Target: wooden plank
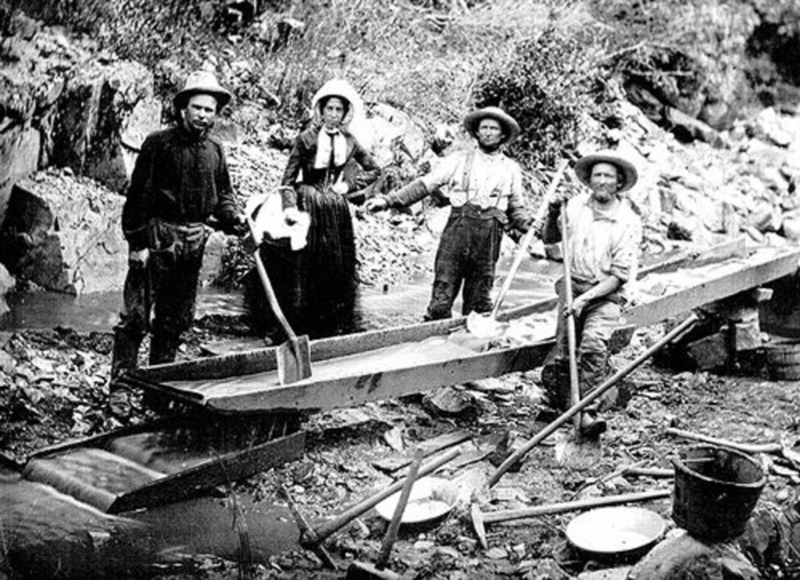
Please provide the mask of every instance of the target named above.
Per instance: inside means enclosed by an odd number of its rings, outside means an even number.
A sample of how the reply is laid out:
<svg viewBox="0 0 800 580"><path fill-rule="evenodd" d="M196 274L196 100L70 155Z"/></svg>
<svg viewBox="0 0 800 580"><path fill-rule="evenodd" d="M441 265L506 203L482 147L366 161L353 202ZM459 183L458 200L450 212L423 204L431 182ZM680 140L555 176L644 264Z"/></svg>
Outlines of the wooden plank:
<svg viewBox="0 0 800 580"><path fill-rule="evenodd" d="M235 413L269 409L306 409L321 410L344 406L355 406L370 401L390 399L439 387L526 370L540 366L554 343L548 341L520 347L486 352L443 362L439 361L413 366L400 367L378 372L370 372L363 368L359 375L346 374L328 379L310 378L291 385L279 385L261 390L251 389L239 392L233 390L223 394L206 396L205 403L212 410L224 413Z"/></svg>
<svg viewBox="0 0 800 580"><path fill-rule="evenodd" d="M658 260L642 267L638 273L638 280L651 273L666 273L689 267L694 268L723 261L733 257L742 257L746 255L746 240L743 236L731 240L727 240L703 250L683 250L669 253ZM557 307L557 297L550 298L504 311L498 315L498 320L506 321L547 311Z"/></svg>
<svg viewBox="0 0 800 580"><path fill-rule="evenodd" d="M787 249L763 248L746 258L729 260L708 270L703 281L680 290L633 307L625 313L626 322L637 326L646 326L696 308L797 272L800 249Z"/></svg>
<svg viewBox="0 0 800 580"><path fill-rule="evenodd" d="M226 485L238 480L300 458L303 454L305 445L305 433L300 431L288 436L272 440L257 446L222 456L214 461L160 479L118 496L108 509L107 513L118 514L146 507L169 503L188 498L203 490L220 485Z"/></svg>
<svg viewBox="0 0 800 580"><path fill-rule="evenodd" d="M49 446L34 452L29 456L29 460L46 457L72 449L90 447L105 448L110 441L117 438L150 431L157 431L169 426L174 426L176 422L175 417L165 417L137 425L121 428L104 433L80 439L67 441Z"/></svg>
<svg viewBox="0 0 800 580"><path fill-rule="evenodd" d="M131 383L161 382L176 380L198 380L268 372L278 369L274 346L224 355L139 368L132 375ZM450 319L315 340L311 342L311 358L313 363L351 355L388 346L411 342L418 342L434 336L445 335L465 326L465 317Z"/></svg>
<svg viewBox="0 0 800 580"><path fill-rule="evenodd" d="M454 432L446 433L429 440L423 441L417 445L417 449L421 450L423 454L423 458L427 457L437 452L459 444L471 438L471 432L460 430ZM377 460L373 462L373 466L387 473L391 473L400 469L410 464L413 459L406 453L396 453Z"/></svg>

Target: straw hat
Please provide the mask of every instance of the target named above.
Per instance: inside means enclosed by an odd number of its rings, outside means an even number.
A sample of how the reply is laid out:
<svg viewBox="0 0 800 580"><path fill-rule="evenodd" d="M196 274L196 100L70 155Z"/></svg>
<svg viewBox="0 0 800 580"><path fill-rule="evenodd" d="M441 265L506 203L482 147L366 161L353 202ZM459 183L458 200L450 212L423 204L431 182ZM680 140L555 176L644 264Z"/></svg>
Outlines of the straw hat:
<svg viewBox="0 0 800 580"><path fill-rule="evenodd" d="M579 180L589 187L592 168L598 163L607 163L615 166L621 174L623 180L617 193L633 188L638 179L638 172L632 163L626 159L620 156L617 152L610 150L602 150L594 154L587 155L578 160L574 168L575 173Z"/></svg>
<svg viewBox="0 0 800 580"><path fill-rule="evenodd" d="M322 115L322 103L329 97L337 97L342 99L347 102L348 110L342 122L342 126L347 126L354 117L356 108L361 106L362 100L348 81L341 79L331 79L324 84L317 92L314 96L312 102L312 108L315 119L320 122Z"/></svg>
<svg viewBox="0 0 800 580"><path fill-rule="evenodd" d="M472 112L466 115L464 122L464 126L470 135L477 138L477 130L481 120L488 118L494 119L498 121L504 129L507 137L503 143L508 143L514 140L520 134L520 126L513 118L498 107L490 106Z"/></svg>
<svg viewBox="0 0 800 580"><path fill-rule="evenodd" d="M191 73L187 78L184 87L174 96L173 103L177 110L185 107L190 97L199 94L207 94L216 98L218 104L217 109L218 111L228 104L232 98L231 92L221 86L218 82L213 72L204 70L200 70Z"/></svg>

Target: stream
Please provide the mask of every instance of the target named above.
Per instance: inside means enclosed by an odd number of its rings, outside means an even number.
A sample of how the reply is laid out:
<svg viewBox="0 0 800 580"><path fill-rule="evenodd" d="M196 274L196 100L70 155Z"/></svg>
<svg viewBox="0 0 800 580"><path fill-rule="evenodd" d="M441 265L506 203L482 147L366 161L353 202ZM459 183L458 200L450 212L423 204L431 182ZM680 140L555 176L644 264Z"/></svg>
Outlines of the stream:
<svg viewBox="0 0 800 580"><path fill-rule="evenodd" d="M9 311L0 316L0 331L38 330L62 327L81 332L110 332L117 322L122 303L122 290L76 295L44 291L30 292L13 292L5 296ZM422 320L430 295L431 279L428 275L418 277L406 283L384 288L365 286L361 288L361 309L363 318L371 322L370 326L392 326L386 321L398 321L402 324L410 324ZM524 260L503 303L503 308L510 308L553 294L553 281L560 270L559 264L542 260ZM206 316L242 316L248 313L242 294L238 291L230 292L213 287L201 287L198 292L196 318L200 319ZM503 255L498 263L495 295L499 290L513 259L513 255ZM459 297L454 304L454 313L460 313L461 301Z"/></svg>

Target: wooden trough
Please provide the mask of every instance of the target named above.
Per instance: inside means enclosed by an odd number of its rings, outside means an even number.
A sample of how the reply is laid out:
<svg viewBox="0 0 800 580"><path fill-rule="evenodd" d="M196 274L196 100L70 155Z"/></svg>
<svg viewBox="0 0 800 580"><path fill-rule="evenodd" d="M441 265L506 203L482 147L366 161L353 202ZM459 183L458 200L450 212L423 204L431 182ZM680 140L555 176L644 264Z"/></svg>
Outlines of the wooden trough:
<svg viewBox="0 0 800 580"><path fill-rule="evenodd" d="M139 369L123 378L131 385L155 390L181 400L197 404L219 413L244 413L291 409L319 410L358 405L370 401L394 398L443 386L530 370L541 365L553 344L552 330L539 333L539 337L524 343L492 342L471 336L465 329L465 318L460 318L313 341L311 345L313 377L288 385L281 385L277 377L275 348L267 348ZM656 323L794 273L798 270L799 249L763 247L747 251L742 240L733 240L698 254L672 256L645 268L639 282L643 288L660 286L647 284L650 277L670 275L673 279L680 278L686 285L675 289L662 284L663 294L643 295L643 301L624 312L628 326L618 330L617 335L629 337L634 327ZM506 312L498 318L511 321L530 315L552 316L556 302L554 297Z"/></svg>
<svg viewBox="0 0 800 580"><path fill-rule="evenodd" d="M111 515L185 499L210 488L228 485L234 481L302 457L305 439L296 416L276 414L254 417L248 421L239 418L209 417L206 411L200 416L192 414L183 417L172 417L44 449L32 455L21 472L25 479L49 485L61 492Z"/></svg>

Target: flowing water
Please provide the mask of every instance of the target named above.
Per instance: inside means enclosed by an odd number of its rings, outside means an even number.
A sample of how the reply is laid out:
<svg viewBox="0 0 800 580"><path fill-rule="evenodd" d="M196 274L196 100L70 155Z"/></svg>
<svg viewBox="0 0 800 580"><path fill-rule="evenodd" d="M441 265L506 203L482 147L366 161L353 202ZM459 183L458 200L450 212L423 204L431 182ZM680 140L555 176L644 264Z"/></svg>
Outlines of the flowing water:
<svg viewBox="0 0 800 580"><path fill-rule="evenodd" d="M159 562L165 554L212 554L235 561L245 555L250 562L266 563L269 556L297 548L299 531L293 517L285 508L255 501L247 496L204 497L136 512L123 519L105 515L88 505L59 494L51 487L16 477L0 480L0 503L12 506L12 513L0 514L0 528L14 528L21 520L34 538L53 548L45 551L20 549L17 555L28 569L35 569L47 576L56 569L64 577L116 577L121 570L132 565L131 559L140 559L142 567ZM110 332L117 321L122 302L122 291L76 296L44 292L18 293L7 296L9 311L0 316L0 330L70 328L80 332ZM405 284L385 288L363 287L361 304L362 314L374 328L421 322L430 296L431 279L422 277ZM528 260L519 271L503 305L503 310L552 295L553 271ZM237 316L247 314L242 295L204 288L198 294L197 316ZM84 540L86 525L99 530L96 540L101 544L87 546ZM497 292L512 259L504 257L498 266ZM119 553L111 551L121 538L128 547ZM460 313L460 299L454 306L454 312ZM60 525L52 524L55 513Z"/></svg>
<svg viewBox="0 0 800 580"><path fill-rule="evenodd" d="M0 316L0 331L11 331L27 329L49 329L59 327L70 328L79 332L110 331L117 322L122 303L122 290L76 296L45 291L12 293L6 296L9 311ZM363 287L361 293L361 310L370 327L408 324L421 321L430 297L431 278L427 274L407 283L383 288ZM503 310L554 294L553 282L559 273L560 265L542 261L526 260L521 266L503 303ZM211 315L230 316L246 315L247 311L242 294L238 292L226 292L216 288L205 287L199 290L196 314L198 318ZM514 256L502 256L498 264L495 294L500 287ZM454 305L454 313L461 313L460 297Z"/></svg>

